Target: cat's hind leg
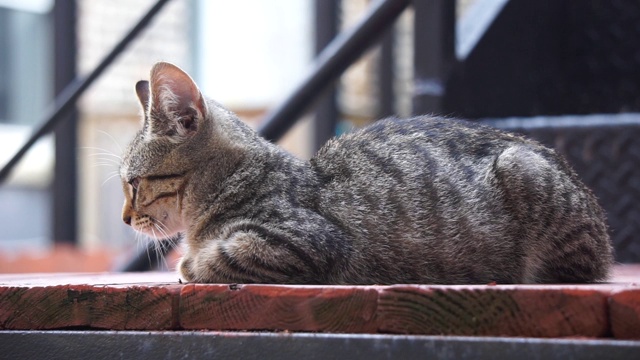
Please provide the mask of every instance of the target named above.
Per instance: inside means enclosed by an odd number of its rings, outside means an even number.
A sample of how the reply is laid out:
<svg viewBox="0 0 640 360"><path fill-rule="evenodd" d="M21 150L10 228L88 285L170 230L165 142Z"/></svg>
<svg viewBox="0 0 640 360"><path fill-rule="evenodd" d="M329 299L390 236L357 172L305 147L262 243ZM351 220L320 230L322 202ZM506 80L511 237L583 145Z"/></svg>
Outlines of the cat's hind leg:
<svg viewBox="0 0 640 360"><path fill-rule="evenodd" d="M519 243L523 266L522 281L527 283L538 282L546 283L561 282L592 282L606 278L612 259L612 252L602 211L594 197L563 160L551 150L534 145L513 145L497 157L494 166L497 182L505 200L506 207L510 211L515 223L513 240Z"/></svg>

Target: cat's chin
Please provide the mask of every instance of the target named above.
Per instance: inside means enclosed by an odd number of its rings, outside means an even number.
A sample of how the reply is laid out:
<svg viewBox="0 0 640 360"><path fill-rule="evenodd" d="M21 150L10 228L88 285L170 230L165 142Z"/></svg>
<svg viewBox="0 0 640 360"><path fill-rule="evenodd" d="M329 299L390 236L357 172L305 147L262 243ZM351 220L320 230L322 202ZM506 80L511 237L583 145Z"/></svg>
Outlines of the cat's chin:
<svg viewBox="0 0 640 360"><path fill-rule="evenodd" d="M181 232L177 231L172 231L168 229L161 230L148 228L146 229L141 229L136 231L157 241L164 241L175 240L181 238Z"/></svg>

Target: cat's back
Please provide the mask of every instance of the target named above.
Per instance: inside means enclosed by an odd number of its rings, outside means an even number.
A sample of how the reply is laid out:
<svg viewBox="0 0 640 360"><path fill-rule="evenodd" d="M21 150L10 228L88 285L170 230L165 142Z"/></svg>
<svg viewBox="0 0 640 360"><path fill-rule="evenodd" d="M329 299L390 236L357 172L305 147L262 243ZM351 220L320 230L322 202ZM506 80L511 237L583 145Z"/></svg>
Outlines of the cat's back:
<svg viewBox="0 0 640 360"><path fill-rule="evenodd" d="M398 119L392 118L378 121L369 126L333 139L323 146L311 161L316 167L332 176L344 176L352 173L362 167L366 169L373 165L377 165L387 171L398 172L404 167L415 172L421 170L412 166L420 164L421 168L425 165L452 167L466 166L470 163L478 164L478 160L496 156L512 144L534 145L530 141L518 136L498 131L492 128L462 120L423 116L409 119Z"/></svg>

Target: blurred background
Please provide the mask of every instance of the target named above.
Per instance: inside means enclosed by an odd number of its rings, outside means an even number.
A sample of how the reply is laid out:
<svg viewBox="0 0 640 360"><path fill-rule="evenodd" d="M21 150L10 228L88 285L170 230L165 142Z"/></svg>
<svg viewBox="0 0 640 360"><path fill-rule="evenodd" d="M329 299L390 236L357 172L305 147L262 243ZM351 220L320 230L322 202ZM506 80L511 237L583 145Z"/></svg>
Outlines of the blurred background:
<svg viewBox="0 0 640 360"><path fill-rule="evenodd" d="M416 0L394 2L407 6L371 48L330 86L278 143L297 156L308 159L327 138L386 116L433 113L468 118L533 136L564 154L600 199L608 214L618 262L640 262L640 48L640 5L637 1L487 0ZM267 114L287 99L317 66L316 56L336 34L344 34L361 24L381 0L171 0L147 27L80 98L74 111L50 134L36 143L0 188L0 272L69 271L102 271L122 269L145 245L120 218L123 197L118 171L118 157L139 126L140 109L132 87L139 79L148 79L149 70L156 61L174 62L193 76L204 94L220 102L257 129ZM154 4L154 0L0 0L0 166L7 162L50 111L56 95L74 78L86 76ZM176 257L169 257L167 264L172 267Z"/></svg>

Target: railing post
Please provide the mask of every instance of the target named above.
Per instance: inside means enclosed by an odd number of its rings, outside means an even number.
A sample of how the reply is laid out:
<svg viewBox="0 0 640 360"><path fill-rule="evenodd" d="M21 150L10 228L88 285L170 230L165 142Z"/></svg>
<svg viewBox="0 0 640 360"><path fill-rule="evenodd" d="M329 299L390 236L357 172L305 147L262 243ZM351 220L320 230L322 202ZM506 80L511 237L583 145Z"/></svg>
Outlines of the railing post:
<svg viewBox="0 0 640 360"><path fill-rule="evenodd" d="M335 135L335 131L338 120L339 113L337 105L337 86L335 80L323 94L317 105L314 120L314 137L313 152L317 151L325 142ZM315 0L315 55L320 54L329 43L334 39L338 32L339 21L338 14L340 10L340 6L341 0Z"/></svg>
<svg viewBox="0 0 640 360"><path fill-rule="evenodd" d="M385 118L396 114L395 104L394 77L395 72L394 51L394 28L392 25L384 35L381 42L380 53L380 57L378 65L379 86L378 87L378 118Z"/></svg>
<svg viewBox="0 0 640 360"><path fill-rule="evenodd" d="M415 13L414 28L414 85L413 114L418 115L432 113L441 113L445 111L443 102L446 94L448 76L455 59L455 0L414 0L413 5Z"/></svg>
<svg viewBox="0 0 640 360"><path fill-rule="evenodd" d="M77 131L78 113L75 104L66 117L59 123L55 130L55 157L54 178L52 186L53 214L53 241L57 243L68 243L75 244L77 239ZM53 8L54 20L54 64L55 74L54 83L56 96L60 94L70 82L76 78L76 56L77 52L76 35L76 4L74 0L57 0Z"/></svg>

